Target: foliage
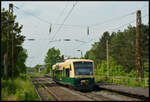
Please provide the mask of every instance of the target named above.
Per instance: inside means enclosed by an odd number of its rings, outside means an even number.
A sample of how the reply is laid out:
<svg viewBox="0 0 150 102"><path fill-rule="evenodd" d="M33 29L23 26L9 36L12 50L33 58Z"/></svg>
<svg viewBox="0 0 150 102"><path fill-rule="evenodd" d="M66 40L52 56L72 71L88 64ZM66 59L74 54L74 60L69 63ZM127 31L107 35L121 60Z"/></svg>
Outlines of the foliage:
<svg viewBox="0 0 150 102"><path fill-rule="evenodd" d="M111 76L108 78L105 76L96 76L95 79L96 82L104 82L116 84L127 86L134 87L140 87L145 88L150 87L147 85L149 85L147 77L144 81L140 80L139 80L137 83L136 78L134 78L126 76Z"/></svg>
<svg viewBox="0 0 150 102"><path fill-rule="evenodd" d="M2 100L4 101L9 99L10 100L17 100L21 101L22 100L26 101L29 100L27 101L32 100L40 100L37 95L35 91L34 92L34 88L26 74L21 74L20 76L22 77L16 78L16 79L12 81L13 80L8 80L8 82L5 80L1 79L1 84L2 92L1 90L2 94ZM11 99L10 96L13 96Z"/></svg>
<svg viewBox="0 0 150 102"><path fill-rule="evenodd" d="M81 58L75 57L69 57L66 59L79 59Z"/></svg>
<svg viewBox="0 0 150 102"><path fill-rule="evenodd" d="M102 36L97 43L96 41L92 46L92 47L89 51L88 50L84 56L84 58L94 60L95 71L95 75L101 76L100 77L95 79L98 81L98 80L116 83L113 81L115 76L120 78L120 82L116 82L118 83L126 85L135 86L145 87L145 83L144 82L136 83L136 40L136 27L130 25L123 31L118 30L117 32L112 32L112 34L108 33L110 32L105 31ZM149 61L149 36L149 26L147 25L142 24L141 27L141 51L142 58L143 62L144 72L144 78L148 78L149 76ZM107 71L106 52L106 42L108 39L109 55L109 67L110 77L112 78L107 79Z"/></svg>
<svg viewBox="0 0 150 102"><path fill-rule="evenodd" d="M34 72L38 72L39 69L42 65L37 64L34 68Z"/></svg>
<svg viewBox="0 0 150 102"><path fill-rule="evenodd" d="M144 77L147 78L149 77L149 62L145 62L144 65Z"/></svg>
<svg viewBox="0 0 150 102"><path fill-rule="evenodd" d="M34 72L34 68L30 67L27 67L27 73L29 73Z"/></svg>
<svg viewBox="0 0 150 102"><path fill-rule="evenodd" d="M26 52L27 54L27 50L24 49L18 53L18 56L15 60L15 64L16 62L15 67L16 69L14 74L17 76L20 74L18 73L26 73L26 69L27 69L26 65L24 64L26 60L27 56Z"/></svg>
<svg viewBox="0 0 150 102"><path fill-rule="evenodd" d="M104 32L102 36L99 41L100 42L95 42L92 46L92 48L88 51L86 53L84 57L84 58L89 59L90 59L94 60L95 66L98 67L100 63L101 64L103 60L106 60L106 40L108 40L109 52L109 56L111 56L115 61L117 65L119 65L123 66L125 72L128 73L135 69L136 55L135 57L136 45L136 28L133 26L129 25L128 28L123 31L112 32L112 34L109 34L109 32ZM141 44L142 56L144 63L147 62L148 62L149 50L148 51L149 45L149 26L147 25L142 24L141 27Z"/></svg>
<svg viewBox="0 0 150 102"><path fill-rule="evenodd" d="M114 59L110 56L109 59L109 70L110 76L115 76L113 75L117 76L124 75L124 70L123 66L119 65L116 65L116 63ZM95 71L95 73L96 75L107 76L107 62L104 60L102 60L101 64L98 65Z"/></svg>
<svg viewBox="0 0 150 102"><path fill-rule="evenodd" d="M148 66L148 62L144 63L144 75L146 79L145 80L146 81L143 81L139 80L138 84L136 81L136 70L134 69L132 69L129 73L125 72L124 68L122 67L124 66L118 65L117 65L114 59L110 56L109 59L109 65L110 65L109 69L110 75L108 79L107 76L107 62L103 60L102 63L97 66L94 71L95 71L95 76L96 74L95 81L97 82L101 81L106 82L117 84L120 84L128 86L137 87L141 87L145 88L149 86L146 86L149 84L145 83L145 82L149 81L147 79L149 77Z"/></svg>
<svg viewBox="0 0 150 102"><path fill-rule="evenodd" d="M7 48L7 39L9 38L8 42L9 44L9 49L8 54L9 58L8 67L8 78L11 77L12 73L11 66L12 68L12 55L11 57L12 51L12 36L15 36L13 37L14 39L14 61L15 59L14 64L14 75L15 77L19 76L19 73L25 73L26 71L26 67L24 63L25 63L27 56L26 51L22 46L23 41L24 43L25 36L21 35L21 30L23 26L21 24L20 26L18 22L10 23L8 23L9 14L11 18L15 20L16 18L16 16L11 14L10 15L7 9L6 11L3 7L1 14L1 20L2 24L1 28L2 32L1 31L2 36L1 43L1 61L4 62L4 54L6 54ZM3 78L4 76L4 63L2 63L1 68L1 74ZM9 30L10 31L10 35L9 32ZM8 35L9 34L9 37Z"/></svg>
<svg viewBox="0 0 150 102"><path fill-rule="evenodd" d="M59 49L55 49L54 47L50 49L49 49L47 53L47 55L44 60L46 65L45 66L46 70L45 68L45 73L47 73L51 72L52 68L52 65L57 64L55 63L60 62L64 60L64 56L62 55L61 57L60 53L60 50Z"/></svg>

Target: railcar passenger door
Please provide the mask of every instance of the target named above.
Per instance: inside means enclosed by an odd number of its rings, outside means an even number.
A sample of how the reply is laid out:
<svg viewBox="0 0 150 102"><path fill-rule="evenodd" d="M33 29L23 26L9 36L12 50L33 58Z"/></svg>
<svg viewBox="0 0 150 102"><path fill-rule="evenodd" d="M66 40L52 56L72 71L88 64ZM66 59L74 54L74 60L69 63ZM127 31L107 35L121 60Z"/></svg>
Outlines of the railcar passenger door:
<svg viewBox="0 0 150 102"><path fill-rule="evenodd" d="M65 69L65 82L68 83L69 83L69 69L67 69L69 68Z"/></svg>
<svg viewBox="0 0 150 102"><path fill-rule="evenodd" d="M66 77L69 77L69 69L66 69Z"/></svg>

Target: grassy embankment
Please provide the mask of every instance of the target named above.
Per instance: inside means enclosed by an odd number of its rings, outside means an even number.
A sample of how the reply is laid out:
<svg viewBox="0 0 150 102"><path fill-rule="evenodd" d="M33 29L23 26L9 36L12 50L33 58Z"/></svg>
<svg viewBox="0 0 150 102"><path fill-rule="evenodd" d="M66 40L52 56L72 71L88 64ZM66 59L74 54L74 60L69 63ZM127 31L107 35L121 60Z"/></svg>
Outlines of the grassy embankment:
<svg viewBox="0 0 150 102"><path fill-rule="evenodd" d="M95 81L98 82L106 82L110 83L123 85L126 86L135 87L148 88L149 86L149 70L148 72L149 67L149 63L147 62L145 62L143 68L144 66L144 78L143 82L139 77L139 81L136 81L136 74L137 74L135 69L137 68L131 68L133 69L129 71L125 70L127 68L125 68L121 65L116 64L115 60L111 57L109 59L109 78L107 78L108 73L107 70L107 61L103 60L102 59L102 63L98 65L97 66L94 70L95 76Z"/></svg>
<svg viewBox="0 0 150 102"><path fill-rule="evenodd" d="M105 76L96 76L95 78L95 82L105 82L115 84L122 85L130 87L134 87L147 88L149 87L148 81L148 77L147 79L146 77L144 81L139 80L137 83L136 78L132 78L125 76L118 76L114 77L116 76L111 76L108 78Z"/></svg>
<svg viewBox="0 0 150 102"><path fill-rule="evenodd" d="M123 73L119 75L115 74L117 75L114 74L110 75L108 79L107 74L107 73L104 74L100 73L100 71L95 70L95 74L96 72L95 77L95 82L105 82L115 84L122 85L130 87L134 87L147 88L149 87L149 78L146 76L143 81L139 78L138 82L137 80L136 82L136 76L135 78L136 74L135 73L137 72L133 72L133 71L129 73L124 73L123 71ZM146 72L145 74L147 74Z"/></svg>
<svg viewBox="0 0 150 102"><path fill-rule="evenodd" d="M32 102L32 100L36 101L40 101L40 100L36 93L34 89L34 87L30 81L29 78L30 77L25 74L21 74L20 77L17 78L12 81L13 80L8 80L8 83L6 80L2 79L1 80L1 100L6 101L4 100L20 101L27 101L31 100Z"/></svg>

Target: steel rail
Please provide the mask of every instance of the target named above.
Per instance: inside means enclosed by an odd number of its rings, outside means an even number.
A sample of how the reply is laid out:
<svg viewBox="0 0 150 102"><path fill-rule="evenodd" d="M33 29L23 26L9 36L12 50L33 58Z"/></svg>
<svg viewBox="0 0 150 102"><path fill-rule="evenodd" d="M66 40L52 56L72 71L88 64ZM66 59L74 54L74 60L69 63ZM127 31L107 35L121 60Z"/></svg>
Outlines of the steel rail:
<svg viewBox="0 0 150 102"><path fill-rule="evenodd" d="M42 85L45 90L47 90L48 93L57 101L61 101L61 100L58 96L53 93L52 92L48 87L43 84L38 81L40 80L37 80L39 84L40 83ZM44 81L46 81L45 78ZM41 79L40 77L39 79Z"/></svg>
<svg viewBox="0 0 150 102"><path fill-rule="evenodd" d="M83 96L87 97L93 100L93 101L97 101L101 100L101 98L93 97L92 95L88 95L93 93L89 93L88 94L80 92L81 91L76 91L74 90L74 91L79 94ZM50 83L50 82L44 79L41 80L44 80L49 83ZM69 88L69 89L73 90L73 89ZM93 94L93 95L94 95L95 94ZM104 96L103 95L103 97L104 97Z"/></svg>
<svg viewBox="0 0 150 102"><path fill-rule="evenodd" d="M38 90L37 89L37 88L34 84L30 77L29 78L29 79L31 82L34 88L34 90L35 90L37 94L40 99L40 100L44 101L44 100L41 96Z"/></svg>

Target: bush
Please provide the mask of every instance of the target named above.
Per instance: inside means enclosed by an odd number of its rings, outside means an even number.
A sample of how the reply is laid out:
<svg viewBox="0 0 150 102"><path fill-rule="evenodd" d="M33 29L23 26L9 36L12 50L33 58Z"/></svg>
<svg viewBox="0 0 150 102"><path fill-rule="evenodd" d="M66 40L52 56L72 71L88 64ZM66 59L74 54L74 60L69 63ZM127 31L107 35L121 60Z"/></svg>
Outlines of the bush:
<svg viewBox="0 0 150 102"><path fill-rule="evenodd" d="M94 74L97 76L95 80L97 82L105 82L117 84L120 84L128 86L137 87L144 87L142 88L149 87L145 85L145 82L142 82L140 79L138 83L136 81L136 71L133 67L132 70L128 73L125 72L125 68L122 67L124 66L118 65L116 63L110 55L109 60L109 69L110 77L109 79L105 79L104 76L106 77L107 75L107 62L103 60L102 59L101 64L98 64L96 68L94 70ZM147 78L148 78L149 74L149 65L148 67L149 63L147 62L145 62L144 65L144 77ZM116 75L119 79L114 82L113 81L113 77L115 77ZM103 78L100 77L103 76Z"/></svg>
<svg viewBox="0 0 150 102"><path fill-rule="evenodd" d="M28 74L22 74L22 73L18 76L22 79L25 80L29 78L27 75Z"/></svg>
<svg viewBox="0 0 150 102"><path fill-rule="evenodd" d="M13 81L9 80L8 81L7 83L6 80L1 79L3 80L1 80L2 84L1 82L2 90L2 100L8 100L8 97L11 95L13 95L13 97L16 97L16 100L40 100L37 95L35 91L34 92L34 88L27 75L22 75L24 74L20 75L21 76Z"/></svg>

